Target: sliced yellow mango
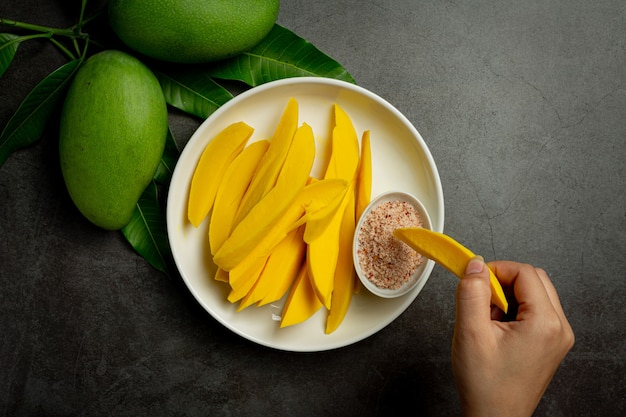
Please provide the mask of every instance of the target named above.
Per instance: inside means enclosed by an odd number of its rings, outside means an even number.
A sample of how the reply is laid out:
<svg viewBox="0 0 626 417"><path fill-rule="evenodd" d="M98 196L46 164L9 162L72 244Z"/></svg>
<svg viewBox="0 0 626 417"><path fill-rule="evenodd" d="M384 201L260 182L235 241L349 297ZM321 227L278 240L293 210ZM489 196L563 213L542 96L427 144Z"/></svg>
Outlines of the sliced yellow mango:
<svg viewBox="0 0 626 417"><path fill-rule="evenodd" d="M307 223L304 239L308 244L307 255L307 269L314 288L323 305L329 310L331 305L331 297L334 280L334 274L337 262L339 250L339 233L345 208L349 201L354 199L354 183L359 161L359 147L357 135L351 120L342 108L335 104L334 108L335 124L332 133L331 153L324 179L337 178L345 180L350 184L346 193L336 212L326 220Z"/></svg>
<svg viewBox="0 0 626 417"><path fill-rule="evenodd" d="M274 186L284 163L298 127L299 109L298 102L292 98L288 102L275 131L272 138L269 149L262 160L258 169L251 181L249 189L244 196L240 206L235 217L235 224L239 223L249 212Z"/></svg>
<svg viewBox="0 0 626 417"><path fill-rule="evenodd" d="M241 121L228 126L213 138L205 148L196 167L191 181L188 205L188 219L197 228L212 208L218 187L222 180L225 169L242 150L253 133L253 128Z"/></svg>
<svg viewBox="0 0 626 417"><path fill-rule="evenodd" d="M295 225L298 226L311 223L316 224L330 217L336 212L350 188L349 184L342 180L336 179L325 179L317 182L315 186L308 185L298 198L298 204L303 208L305 213Z"/></svg>
<svg viewBox="0 0 626 417"><path fill-rule="evenodd" d="M247 189L250 183L251 178L258 166L259 162L267 150L270 142L266 140L261 140L251 144L242 151L230 164L226 170L217 191L210 220L209 233L209 238L211 253L215 254L230 234L234 223L236 212Z"/></svg>
<svg viewBox="0 0 626 417"><path fill-rule="evenodd" d="M217 268L214 278L217 281L229 283L229 276L228 272L225 271L220 268Z"/></svg>
<svg viewBox="0 0 626 417"><path fill-rule="evenodd" d="M312 128L304 123L296 132L292 145L289 150L275 187L252 208L246 217L237 224L229 237L215 254L214 263L228 272L247 257L280 220L291 205L308 180L315 156L315 146Z"/></svg>
<svg viewBox="0 0 626 417"><path fill-rule="evenodd" d="M346 206L354 189L350 187L337 211L332 215L331 220L323 232L320 237L308 243L307 248L307 256L306 260L307 270L313 286L321 302L327 309L331 309L331 297L333 290L335 272L339 255L339 239L342 221Z"/></svg>
<svg viewBox="0 0 626 417"><path fill-rule="evenodd" d="M229 283L231 287L231 291L228 296L228 299L232 304L240 300L248 293L260 276L267 262L268 257L256 258L240 265L229 272Z"/></svg>
<svg viewBox="0 0 626 417"><path fill-rule="evenodd" d="M323 178L339 178L347 180L352 180L355 174L355 170L359 162L359 149L358 140L354 126L351 120L345 111L338 105L338 104L334 104L334 113L335 123L332 134L331 154L326 172Z"/></svg>
<svg viewBox="0 0 626 417"><path fill-rule="evenodd" d="M322 306L314 290L311 285L310 280L307 274L307 269L303 266L300 270L300 272L290 291L284 307L282 313L280 324L281 328L301 323L309 318L317 312Z"/></svg>
<svg viewBox="0 0 626 417"><path fill-rule="evenodd" d="M316 199L328 199L328 201L334 201L337 195L344 192L346 185L344 181L338 180L322 180L306 186L304 188L274 226L253 249L240 263L236 268L243 264L255 259L269 256L278 244L293 230L301 226L306 216L307 205L310 204L317 208Z"/></svg>
<svg viewBox="0 0 626 417"><path fill-rule="evenodd" d="M357 224L367 206L371 202L372 176L371 145L370 136L370 131L368 130L363 133L361 141L361 153L358 172L357 174L355 220ZM357 293L361 292L362 286L360 280L356 279L354 281L354 292Z"/></svg>
<svg viewBox="0 0 626 417"><path fill-rule="evenodd" d="M305 244L302 240L303 228L298 228L290 232L275 248L270 255L264 269L255 284L241 301L239 308L241 310L255 303L259 303L267 297L267 302L272 302L282 298L296 278L301 268L306 250Z"/></svg>
<svg viewBox="0 0 626 417"><path fill-rule="evenodd" d="M354 192L354 181L350 181L344 189L344 192L337 196L332 201L324 202L325 206L315 210L312 209L302 221L306 224L305 233L303 238L306 243L309 244L323 235L323 234L331 223L335 215L347 201L348 196L347 195L348 192Z"/></svg>
<svg viewBox="0 0 626 417"><path fill-rule="evenodd" d="M356 226L355 217L355 199L353 196L349 201L345 208L339 236L339 249L337 263L334 275L334 281L330 309L328 313L325 332L329 334L335 331L342 322L348 310L351 301L355 286L356 274L352 260L352 244Z"/></svg>
<svg viewBox="0 0 626 417"><path fill-rule="evenodd" d="M363 133L361 144L361 154L359 164L359 168L357 176L356 195L356 218L358 222L367 205L371 202L372 175L371 146L370 141L370 131L368 130Z"/></svg>
<svg viewBox="0 0 626 417"><path fill-rule="evenodd" d="M394 231L394 236L398 239L406 243L416 251L426 257L433 260L450 271L453 274L459 278L463 278L467 264L475 255L474 253L447 235L437 232L422 228L399 228ZM490 284L492 295L491 302L506 313L508 310L508 304L502 288L498 280L491 270L489 270L490 278Z"/></svg>
<svg viewBox="0 0 626 417"><path fill-rule="evenodd" d="M357 135L354 127L348 115L339 105L335 104L333 108L334 121L334 125L331 137L331 149L330 156L324 176L325 179L336 178L345 180L349 183L355 181L359 162L359 147ZM312 219L307 222L304 239L309 244L314 240L318 239L328 227L333 217L327 213L322 213L327 214L318 219ZM335 206L340 210L339 203ZM344 203L346 197L342 196ZM354 189L352 186L352 193Z"/></svg>

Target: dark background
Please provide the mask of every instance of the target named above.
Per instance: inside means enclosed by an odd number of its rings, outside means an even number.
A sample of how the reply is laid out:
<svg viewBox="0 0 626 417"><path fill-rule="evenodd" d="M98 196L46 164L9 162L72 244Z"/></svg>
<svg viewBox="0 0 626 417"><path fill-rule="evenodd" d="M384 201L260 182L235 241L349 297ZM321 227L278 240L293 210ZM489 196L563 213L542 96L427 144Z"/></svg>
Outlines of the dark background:
<svg viewBox="0 0 626 417"><path fill-rule="evenodd" d="M427 142L440 171L446 203L445 230L488 259L512 259L542 266L552 276L577 339L537 409L536 416L626 416L625 368L626 226L626 3L622 0L437 1L283 0L278 21L342 63L361 85L387 99L411 120ZM11 155L0 171L0 415L278 415L359 416L401 414L432 416L458 415L459 409L450 368L450 345L454 319L456 279L438 266L414 303L398 319L377 334L354 345L323 353L295 354L260 347L229 332L200 307L177 275L168 279L135 254L120 233L99 230L80 217L66 193L57 161L56 127L53 123L40 144ZM0 129L33 86L67 59L45 40L23 43L11 67L0 80ZM0 2L0 16L56 27L68 27L77 21L78 1L7 0ZM201 121L172 111L171 125L181 149Z"/></svg>

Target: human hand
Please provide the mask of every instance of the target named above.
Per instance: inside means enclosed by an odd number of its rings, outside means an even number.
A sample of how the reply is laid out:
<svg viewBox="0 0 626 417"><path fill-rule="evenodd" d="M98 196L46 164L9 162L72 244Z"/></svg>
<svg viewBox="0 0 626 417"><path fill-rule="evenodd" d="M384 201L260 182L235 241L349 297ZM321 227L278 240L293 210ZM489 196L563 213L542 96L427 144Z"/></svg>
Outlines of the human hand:
<svg viewBox="0 0 626 417"><path fill-rule="evenodd" d="M496 261L488 264L505 289L512 289L515 298L511 304L518 309L514 321L499 321L504 317L490 306L490 291L488 271L482 258L476 257L468 263L465 277L459 281L456 297L457 302L456 321L452 346L452 364L454 376L464 416L531 416L561 362L574 343L574 334L565 316L556 291L545 271L530 265L506 261Z"/></svg>

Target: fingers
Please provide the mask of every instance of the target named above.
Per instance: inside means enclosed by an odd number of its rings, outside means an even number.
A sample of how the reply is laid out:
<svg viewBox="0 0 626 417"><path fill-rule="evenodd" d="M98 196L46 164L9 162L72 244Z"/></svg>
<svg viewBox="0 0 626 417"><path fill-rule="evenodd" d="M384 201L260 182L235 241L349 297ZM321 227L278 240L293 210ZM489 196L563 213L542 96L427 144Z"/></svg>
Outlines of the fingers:
<svg viewBox="0 0 626 417"><path fill-rule="evenodd" d="M552 304L559 313L564 316L563 310L556 290L548 275L544 270L540 268L536 268L537 274L545 288L549 298Z"/></svg>
<svg viewBox="0 0 626 417"><path fill-rule="evenodd" d="M508 286L513 288L516 301L519 306L517 320L523 319L523 316L529 312L542 314L547 312L547 310L561 310L562 316L562 309L555 290L548 277L543 270L533 267L532 265L508 261L492 261L489 265L503 286Z"/></svg>
<svg viewBox="0 0 626 417"><path fill-rule="evenodd" d="M512 286L518 307L517 320L522 320L529 315L537 314L545 323L549 322L550 317L554 317L564 339L571 349L574 342L574 334L566 317L556 290L548 275L543 269L524 264L508 261L493 261L489 265L503 285Z"/></svg>
<svg viewBox="0 0 626 417"><path fill-rule="evenodd" d="M574 345L574 333L566 317L560 301L560 299L554 286L546 272L540 268L536 268L537 273L543 284L556 313L558 316L565 333L565 341L568 351Z"/></svg>
<svg viewBox="0 0 626 417"><path fill-rule="evenodd" d="M457 304L457 325L468 328L487 325L491 319L491 294L488 269L481 257L476 257L467 264L464 278L459 281L456 294Z"/></svg>

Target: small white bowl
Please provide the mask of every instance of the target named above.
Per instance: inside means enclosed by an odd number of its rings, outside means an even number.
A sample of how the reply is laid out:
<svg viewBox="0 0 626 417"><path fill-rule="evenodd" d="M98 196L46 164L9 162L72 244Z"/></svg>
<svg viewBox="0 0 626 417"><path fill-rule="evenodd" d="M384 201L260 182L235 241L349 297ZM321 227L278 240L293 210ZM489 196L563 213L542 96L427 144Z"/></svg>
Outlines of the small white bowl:
<svg viewBox="0 0 626 417"><path fill-rule="evenodd" d="M431 268L426 268L427 263L432 262L424 257L408 281L399 288L395 289L382 288L373 283L363 272L360 264L358 252L359 246L359 235L364 222L370 212L376 208L382 203L392 201L397 201L406 202L412 205L419 215L422 221L422 228L432 229L431 221L427 211L422 203L414 196L405 192L393 191L379 195L366 207L357 224L354 236L353 245L353 262L358 276L363 285L372 293L383 298L394 298L402 296L414 289L424 275L428 274Z"/></svg>

